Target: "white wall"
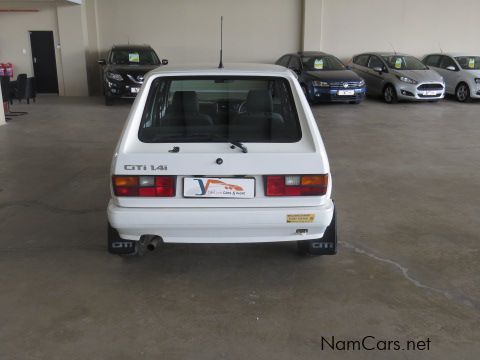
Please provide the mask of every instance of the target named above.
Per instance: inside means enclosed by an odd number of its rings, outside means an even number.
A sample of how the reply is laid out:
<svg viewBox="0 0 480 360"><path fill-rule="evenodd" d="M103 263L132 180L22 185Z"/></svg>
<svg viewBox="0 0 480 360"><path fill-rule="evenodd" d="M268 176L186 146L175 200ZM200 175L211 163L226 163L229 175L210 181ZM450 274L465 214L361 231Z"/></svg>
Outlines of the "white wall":
<svg viewBox="0 0 480 360"><path fill-rule="evenodd" d="M298 50L301 40L301 0L136 0L95 0L98 8L99 40L99 49L105 51L114 44L129 43L147 43L154 47L160 57L168 58L171 63L218 62L220 29L220 16L224 15L224 57L226 62L271 62L286 52Z"/></svg>
<svg viewBox="0 0 480 360"><path fill-rule="evenodd" d="M403 52L418 56L422 56L430 52L438 52L440 45L445 52L465 51L480 54L479 25L480 1L476 0L358 0L316 0L324 1L322 29L322 40L321 49L334 54L342 58L349 58L354 54L366 51L391 51L390 41L398 52Z"/></svg>

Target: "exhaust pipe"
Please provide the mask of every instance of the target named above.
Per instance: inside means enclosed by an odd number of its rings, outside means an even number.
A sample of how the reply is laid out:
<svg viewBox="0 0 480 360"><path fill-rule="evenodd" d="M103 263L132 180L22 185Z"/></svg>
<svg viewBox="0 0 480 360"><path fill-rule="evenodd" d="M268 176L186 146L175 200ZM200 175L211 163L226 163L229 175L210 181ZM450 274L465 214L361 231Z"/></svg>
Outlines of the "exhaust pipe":
<svg viewBox="0 0 480 360"><path fill-rule="evenodd" d="M157 247L159 242L159 238L157 237L153 237L147 244L147 249L150 251L154 251Z"/></svg>

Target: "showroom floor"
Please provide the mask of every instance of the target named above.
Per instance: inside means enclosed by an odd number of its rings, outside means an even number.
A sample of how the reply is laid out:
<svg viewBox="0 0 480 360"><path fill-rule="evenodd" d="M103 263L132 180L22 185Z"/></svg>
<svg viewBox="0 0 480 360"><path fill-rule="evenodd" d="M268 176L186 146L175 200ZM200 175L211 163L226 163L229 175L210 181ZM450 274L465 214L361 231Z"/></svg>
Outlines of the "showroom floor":
<svg viewBox="0 0 480 360"><path fill-rule="evenodd" d="M14 105L13 111L26 110L31 114L13 119L0 129L0 359L318 359L323 355L330 359L385 359L385 352L349 352L321 350L321 336L353 341L368 335L385 340L431 339L430 351L401 351L388 353L388 359L475 359L480 351L480 266L479 260L480 198L480 103L460 104L450 100L440 103L385 105L372 99L360 105L329 105L313 107L327 147L333 171L341 245L338 256L320 258L298 257L292 244L246 245L169 245L140 259L127 260L106 253L106 225L105 210L108 199L109 163L130 104L126 103L106 108L100 98L72 98L40 97L36 105Z"/></svg>

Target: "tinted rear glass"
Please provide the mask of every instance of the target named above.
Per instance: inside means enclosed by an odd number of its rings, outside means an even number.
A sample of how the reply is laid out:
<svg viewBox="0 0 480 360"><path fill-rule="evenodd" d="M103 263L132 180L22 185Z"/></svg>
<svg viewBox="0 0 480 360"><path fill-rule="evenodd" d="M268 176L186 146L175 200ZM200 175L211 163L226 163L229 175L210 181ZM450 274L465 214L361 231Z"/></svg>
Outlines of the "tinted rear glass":
<svg viewBox="0 0 480 360"><path fill-rule="evenodd" d="M143 142L155 143L174 142L224 142L229 141L254 142L295 142L301 140L301 130L289 82L285 78L271 77L160 77L153 80L145 107L139 131L139 139Z"/></svg>

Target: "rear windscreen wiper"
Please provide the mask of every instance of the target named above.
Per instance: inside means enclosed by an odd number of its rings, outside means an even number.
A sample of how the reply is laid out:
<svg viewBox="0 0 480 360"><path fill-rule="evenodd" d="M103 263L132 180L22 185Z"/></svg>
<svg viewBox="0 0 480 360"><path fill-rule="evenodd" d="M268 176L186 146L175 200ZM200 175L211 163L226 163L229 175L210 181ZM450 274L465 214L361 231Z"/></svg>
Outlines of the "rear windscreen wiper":
<svg viewBox="0 0 480 360"><path fill-rule="evenodd" d="M190 134L185 136L178 135L174 136L158 137L152 139L152 142L163 141L169 141L182 140L182 142L186 142L184 140L193 139L218 140L228 142L233 145L241 149L243 153L247 153L248 151L247 147L241 142L236 140L232 140L226 137L220 135L210 134Z"/></svg>

